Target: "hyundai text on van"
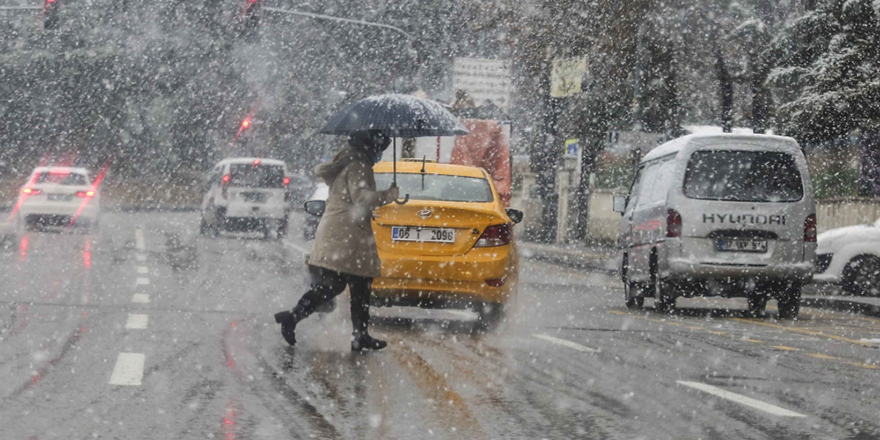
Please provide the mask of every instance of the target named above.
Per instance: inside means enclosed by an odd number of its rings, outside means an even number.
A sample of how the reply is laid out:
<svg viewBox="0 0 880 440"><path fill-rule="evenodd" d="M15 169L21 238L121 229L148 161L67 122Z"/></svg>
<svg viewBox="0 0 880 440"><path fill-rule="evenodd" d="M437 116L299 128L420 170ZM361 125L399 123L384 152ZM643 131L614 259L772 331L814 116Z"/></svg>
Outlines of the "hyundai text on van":
<svg viewBox="0 0 880 440"><path fill-rule="evenodd" d="M750 313L763 316L768 299L777 300L780 318L797 318L802 286L812 275L816 250L816 219L813 193L803 153L794 139L767 135L690 135L667 142L648 153L641 162L627 198L616 197L615 210L622 213L619 237L621 252L621 276L624 283L626 306L632 308L642 307L644 297L653 297L657 311L668 312L674 309L677 296L747 297Z"/></svg>

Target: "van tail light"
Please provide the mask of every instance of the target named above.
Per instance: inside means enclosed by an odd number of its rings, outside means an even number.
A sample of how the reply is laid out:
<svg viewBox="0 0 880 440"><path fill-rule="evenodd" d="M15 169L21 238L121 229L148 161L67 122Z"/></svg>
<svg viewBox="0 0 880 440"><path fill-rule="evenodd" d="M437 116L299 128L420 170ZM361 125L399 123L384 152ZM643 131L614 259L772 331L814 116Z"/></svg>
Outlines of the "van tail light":
<svg viewBox="0 0 880 440"><path fill-rule="evenodd" d="M76 196L79 197L83 198L88 197L94 197L95 195L95 191L89 190L87 191L80 191L76 192Z"/></svg>
<svg viewBox="0 0 880 440"><path fill-rule="evenodd" d="M290 182L290 178L288 177L284 177L283 180L283 186L287 187L288 186Z"/></svg>
<svg viewBox="0 0 880 440"><path fill-rule="evenodd" d="M512 224L501 224L499 225L493 225L486 228L474 246L475 248L482 247L490 247L506 245L512 241Z"/></svg>
<svg viewBox="0 0 880 440"><path fill-rule="evenodd" d="M230 181L231 177L229 174L227 174L222 177L222 183L223 185L227 185Z"/></svg>
<svg viewBox="0 0 880 440"><path fill-rule="evenodd" d="M804 222L804 242L817 242L817 219L816 214L811 214L807 216Z"/></svg>
<svg viewBox="0 0 880 440"><path fill-rule="evenodd" d="M228 173L222 177L222 193L221 191L223 200L224 199L228 199L228 191L227 186L230 181L231 177Z"/></svg>
<svg viewBox="0 0 880 440"><path fill-rule="evenodd" d="M25 188L22 190L23 194L31 196L32 195L38 195L42 193L42 190L28 187L29 188Z"/></svg>
<svg viewBox="0 0 880 440"><path fill-rule="evenodd" d="M666 238L675 238L681 236L682 228L682 222L681 215L676 210L672 209L668 209L667 214L667 225Z"/></svg>

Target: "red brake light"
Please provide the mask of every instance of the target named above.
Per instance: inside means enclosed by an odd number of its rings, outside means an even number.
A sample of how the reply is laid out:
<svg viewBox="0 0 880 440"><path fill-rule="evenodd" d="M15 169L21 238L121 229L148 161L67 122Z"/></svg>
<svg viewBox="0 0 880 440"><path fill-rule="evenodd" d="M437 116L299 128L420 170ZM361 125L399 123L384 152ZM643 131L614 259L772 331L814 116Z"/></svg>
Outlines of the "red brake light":
<svg viewBox="0 0 880 440"><path fill-rule="evenodd" d="M817 219L816 214L811 214L804 220L804 242L817 242Z"/></svg>
<svg viewBox="0 0 880 440"><path fill-rule="evenodd" d="M493 225L486 228L474 246L475 247L490 247L506 245L512 241L512 225L508 224L502 224L498 225Z"/></svg>
<svg viewBox="0 0 880 440"><path fill-rule="evenodd" d="M222 176L222 182L224 185L228 183L229 183L230 179L231 178L229 174Z"/></svg>
<svg viewBox="0 0 880 440"><path fill-rule="evenodd" d="M668 209L667 214L667 228L666 237L671 238L680 237L682 230L682 220L680 214L676 210L672 209Z"/></svg>
<svg viewBox="0 0 880 440"><path fill-rule="evenodd" d="M283 180L283 186L288 186L290 182L290 178L288 177L284 177Z"/></svg>
<svg viewBox="0 0 880 440"><path fill-rule="evenodd" d="M38 189L30 188L24 188L22 192L26 195L38 195L42 193L42 190Z"/></svg>
<svg viewBox="0 0 880 440"><path fill-rule="evenodd" d="M256 159L253 161L253 165L256 166L260 165L261 164L261 160L260 159Z"/></svg>
<svg viewBox="0 0 880 440"><path fill-rule="evenodd" d="M90 190L88 191L78 191L76 194L77 197L92 197L95 195L95 191Z"/></svg>

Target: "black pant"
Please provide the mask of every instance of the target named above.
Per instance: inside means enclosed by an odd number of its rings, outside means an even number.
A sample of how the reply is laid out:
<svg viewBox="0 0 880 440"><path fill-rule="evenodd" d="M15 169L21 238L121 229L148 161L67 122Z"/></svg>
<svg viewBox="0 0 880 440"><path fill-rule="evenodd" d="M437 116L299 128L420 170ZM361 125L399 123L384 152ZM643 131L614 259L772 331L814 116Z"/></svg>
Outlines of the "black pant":
<svg viewBox="0 0 880 440"><path fill-rule="evenodd" d="M325 302L337 296L345 290L346 284L349 288L351 299L351 315L354 336L366 335L369 322L369 310L372 278L342 273L327 269L310 266L310 272L314 275L309 291L304 294L292 311L294 319L298 322L312 314Z"/></svg>

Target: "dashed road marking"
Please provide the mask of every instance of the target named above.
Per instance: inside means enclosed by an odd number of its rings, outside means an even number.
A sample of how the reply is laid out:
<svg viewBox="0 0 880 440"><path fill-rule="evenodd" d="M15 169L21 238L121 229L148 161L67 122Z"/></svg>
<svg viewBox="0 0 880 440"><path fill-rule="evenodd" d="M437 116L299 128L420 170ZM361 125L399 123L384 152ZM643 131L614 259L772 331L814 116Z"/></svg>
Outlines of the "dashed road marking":
<svg viewBox="0 0 880 440"><path fill-rule="evenodd" d="M129 314L128 317L125 328L128 329L146 329L148 325L149 315L143 314Z"/></svg>
<svg viewBox="0 0 880 440"><path fill-rule="evenodd" d="M755 399L731 392L709 385L697 382L683 381L677 381L677 383L686 386L744 405L773 415L787 417L808 417L805 415L795 412L767 403Z"/></svg>
<svg viewBox="0 0 880 440"><path fill-rule="evenodd" d="M136 303L150 303L149 295L147 294L134 294L132 297L131 302Z"/></svg>
<svg viewBox="0 0 880 440"><path fill-rule="evenodd" d="M599 352L599 350L594 348L584 346L571 341L566 340L543 334L533 334L534 337L559 345L567 347L576 350L584 352L593 353Z"/></svg>
<svg viewBox="0 0 880 440"><path fill-rule="evenodd" d="M143 254L137 254L136 256L136 260L139 262L145 262L146 260L146 256Z"/></svg>
<svg viewBox="0 0 880 440"><path fill-rule="evenodd" d="M775 345L773 346L770 347L778 350L789 351L800 351L800 349L792 347L779 345Z"/></svg>
<svg viewBox="0 0 880 440"><path fill-rule="evenodd" d="M836 357L819 353L808 353L807 356L808 356L820 359L837 359Z"/></svg>
<svg viewBox="0 0 880 440"><path fill-rule="evenodd" d="M800 328L778 325L749 319L737 318L731 318L731 320L758 325L779 329L786 331L800 333L842 341L864 346L872 347L877 345L866 342L826 333L808 330Z"/></svg>
<svg viewBox="0 0 880 440"><path fill-rule="evenodd" d="M145 241L143 231L143 230L139 228L135 230L135 232L136 248L142 251L146 249Z"/></svg>
<svg viewBox="0 0 880 440"><path fill-rule="evenodd" d="M138 266L137 269L137 273L140 274L148 274L149 272L149 271L148 267L142 266Z"/></svg>
<svg viewBox="0 0 880 440"><path fill-rule="evenodd" d="M143 277L138 277L136 280L136 285L148 285L151 283L150 282L149 278Z"/></svg>
<svg viewBox="0 0 880 440"><path fill-rule="evenodd" d="M145 354L139 353L119 353L117 360L110 378L109 384L113 385L128 386L141 386L145 360Z"/></svg>

